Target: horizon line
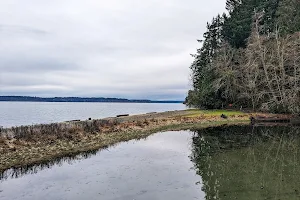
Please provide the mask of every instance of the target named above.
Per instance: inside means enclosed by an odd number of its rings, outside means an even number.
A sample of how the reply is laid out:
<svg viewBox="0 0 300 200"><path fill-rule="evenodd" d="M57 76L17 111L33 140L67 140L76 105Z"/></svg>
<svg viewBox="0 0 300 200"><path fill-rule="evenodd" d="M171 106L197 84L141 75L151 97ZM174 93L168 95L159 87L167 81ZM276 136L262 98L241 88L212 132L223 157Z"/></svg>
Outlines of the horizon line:
<svg viewBox="0 0 300 200"><path fill-rule="evenodd" d="M184 102L184 100L167 100L169 99L163 100L145 99L133 98L115 97L92 97L74 96L51 96L45 97L37 96L19 95L0 95L0 99L2 97L8 97L8 98L12 97L19 98L17 97L24 98L32 98L45 99L49 99L62 98L60 99L66 98L70 98L87 99L113 99L120 100L137 101L153 101L166 102L164 101L171 102Z"/></svg>

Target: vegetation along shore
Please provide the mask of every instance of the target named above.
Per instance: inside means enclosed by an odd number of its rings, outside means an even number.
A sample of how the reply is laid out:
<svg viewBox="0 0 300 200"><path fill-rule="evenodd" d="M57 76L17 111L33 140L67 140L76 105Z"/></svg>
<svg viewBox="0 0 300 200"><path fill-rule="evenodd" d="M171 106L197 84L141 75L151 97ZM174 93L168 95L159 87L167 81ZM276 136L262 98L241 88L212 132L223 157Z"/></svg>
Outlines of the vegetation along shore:
<svg viewBox="0 0 300 200"><path fill-rule="evenodd" d="M0 144L0 172L13 167L18 167L50 161L57 158L72 155L91 150L105 148L116 143L133 139L139 139L144 138L155 132L174 130L183 130L197 128L202 128L222 125L225 124L250 123L250 118L258 116L267 117L275 117L279 118L289 117L286 115L278 115L255 113L246 113L238 111L231 111L219 110L205 111L193 109L188 110L164 112L162 113L151 113L140 115L117 117L94 120L78 121L72 121L59 123L14 127L5 129L1 127Z"/></svg>
<svg viewBox="0 0 300 200"><path fill-rule="evenodd" d="M300 31L300 1L296 0L274 0L260 1L246 0L242 1L232 0L227 0L226 3L227 14L219 15L213 18L211 22L207 24L207 30L204 34L202 40L197 40L201 43L200 47L194 55L194 60L191 66L193 89L189 91L188 97L186 99L186 104L201 108L212 109L217 109L221 108L225 105L232 104L235 108L246 107L255 110L263 110L267 112L300 114L300 94L299 90L300 82Z"/></svg>

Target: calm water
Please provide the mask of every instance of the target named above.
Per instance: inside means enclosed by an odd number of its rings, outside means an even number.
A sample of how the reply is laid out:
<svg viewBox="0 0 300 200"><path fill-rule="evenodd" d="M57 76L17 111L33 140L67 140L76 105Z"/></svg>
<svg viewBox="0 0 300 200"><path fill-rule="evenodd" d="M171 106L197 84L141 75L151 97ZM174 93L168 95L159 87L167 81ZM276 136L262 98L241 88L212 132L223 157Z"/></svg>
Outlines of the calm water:
<svg viewBox="0 0 300 200"><path fill-rule="evenodd" d="M97 118L111 117L115 116L119 114L142 114L150 112L157 112L177 110L182 110L186 108L183 104L174 104L134 103L82 103L68 102L64 103L48 102L0 102L0 126L9 127L14 126L25 125L29 125L41 123L46 123L59 122L78 119L83 120L90 118L99 119Z"/></svg>
<svg viewBox="0 0 300 200"><path fill-rule="evenodd" d="M61 199L76 200L88 199L118 200L129 200L138 199L138 200L195 199L204 198L205 194L201 190L201 185L195 184L202 179L192 169L193 163L189 160L191 139L191 133L187 132L168 132L157 134L149 137L145 140L135 141L120 144L115 147L100 151L93 156L87 159L79 161L65 160L49 169L42 170L35 174L29 175L25 175L16 179L9 178L0 183L0 200L37 200L41 199L46 200L57 200Z"/></svg>
<svg viewBox="0 0 300 200"><path fill-rule="evenodd" d="M300 129L296 127L262 127L240 126L223 126L216 128L209 128L204 130L157 133L143 140L126 142L98 152L89 152L70 158L65 158L36 166L6 171L2 176L0 183L0 199L6 200L63 199L77 200L82 199L128 200L164 200L168 199L177 200L191 200L195 199L206 200L231 200L235 199L248 200L296 200L300 199Z"/></svg>

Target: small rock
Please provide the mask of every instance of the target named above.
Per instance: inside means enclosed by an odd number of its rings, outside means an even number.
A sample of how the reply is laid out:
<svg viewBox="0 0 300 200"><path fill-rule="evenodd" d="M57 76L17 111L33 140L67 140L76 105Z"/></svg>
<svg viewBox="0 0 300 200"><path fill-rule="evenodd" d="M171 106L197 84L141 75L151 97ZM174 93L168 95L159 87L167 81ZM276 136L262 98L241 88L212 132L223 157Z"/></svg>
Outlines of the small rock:
<svg viewBox="0 0 300 200"><path fill-rule="evenodd" d="M222 113L221 118L225 119L229 118L225 115L223 114Z"/></svg>

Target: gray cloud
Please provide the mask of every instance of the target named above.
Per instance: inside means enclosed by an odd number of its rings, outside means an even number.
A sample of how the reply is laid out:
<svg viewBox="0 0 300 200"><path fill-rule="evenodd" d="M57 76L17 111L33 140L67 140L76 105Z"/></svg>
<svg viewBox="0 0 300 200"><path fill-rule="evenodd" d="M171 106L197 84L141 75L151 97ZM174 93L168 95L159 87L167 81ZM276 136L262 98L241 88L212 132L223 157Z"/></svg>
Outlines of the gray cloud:
<svg viewBox="0 0 300 200"><path fill-rule="evenodd" d="M29 34L40 35L44 35L48 33L45 31L33 28L19 25L10 25L0 24L0 32L10 34Z"/></svg>
<svg viewBox="0 0 300 200"><path fill-rule="evenodd" d="M149 0L145 1L133 0L114 0L108 1L82 0L54 0L50 1L42 0L13 0L7 1L1 0L0 15L0 95L67 96L111 96L131 98L168 99L183 99L189 87L189 66L192 61L189 53L194 53L199 46L195 40L201 37L206 28L206 22L210 21L212 17L224 11L225 0L214 0L208 1L190 0L186 1L178 0Z"/></svg>

